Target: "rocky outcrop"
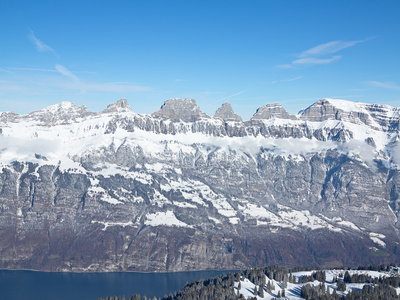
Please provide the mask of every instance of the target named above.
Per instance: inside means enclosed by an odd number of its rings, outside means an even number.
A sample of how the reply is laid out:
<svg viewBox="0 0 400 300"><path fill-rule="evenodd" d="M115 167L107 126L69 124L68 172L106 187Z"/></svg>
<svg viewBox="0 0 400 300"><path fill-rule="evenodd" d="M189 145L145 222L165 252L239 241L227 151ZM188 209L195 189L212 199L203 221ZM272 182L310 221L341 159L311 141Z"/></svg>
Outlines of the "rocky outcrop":
<svg viewBox="0 0 400 300"><path fill-rule="evenodd" d="M92 112L85 106L78 106L70 102L62 102L59 104L50 106L41 110L32 112L25 116L21 116L21 120L33 120L41 123L46 126L51 126L59 124L70 124L78 121L79 119L95 115L97 114Z"/></svg>
<svg viewBox="0 0 400 300"><path fill-rule="evenodd" d="M129 112L133 112L131 108L127 102L127 99L123 98L124 99L121 99L116 102L109 105L108 105L106 109L101 112L103 113L114 113Z"/></svg>
<svg viewBox="0 0 400 300"><path fill-rule="evenodd" d="M234 112L230 103L226 102L222 104L222 105L216 112L214 116L214 118L218 118L226 122L228 121L237 122L242 122L242 118Z"/></svg>
<svg viewBox="0 0 400 300"><path fill-rule="evenodd" d="M200 109L197 105L194 99L171 99L166 101L165 101L160 110L153 113L152 116L170 120L173 122L181 121L186 122L194 122L203 118L210 118L204 113Z"/></svg>
<svg viewBox="0 0 400 300"><path fill-rule="evenodd" d="M392 107L386 105L359 103L355 103L343 100L327 99L322 99L299 113L300 119L315 122L320 122L328 120L336 120L345 121L350 123L366 125L377 130L390 131L395 131L399 129L400 108Z"/></svg>
<svg viewBox="0 0 400 300"><path fill-rule="evenodd" d="M296 119L296 117L294 116L289 115L289 113L278 103L274 103L272 104L268 104L258 108L256 112L251 119L251 121L258 120L279 119Z"/></svg>

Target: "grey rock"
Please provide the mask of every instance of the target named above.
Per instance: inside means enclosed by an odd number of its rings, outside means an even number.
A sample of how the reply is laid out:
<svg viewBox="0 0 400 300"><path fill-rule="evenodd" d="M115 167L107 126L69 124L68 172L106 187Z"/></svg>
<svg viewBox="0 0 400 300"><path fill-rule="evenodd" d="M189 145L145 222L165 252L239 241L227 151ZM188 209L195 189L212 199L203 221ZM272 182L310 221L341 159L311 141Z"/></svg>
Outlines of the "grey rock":
<svg viewBox="0 0 400 300"><path fill-rule="evenodd" d="M224 120L222 121L242 122L242 118L234 112L230 103L228 102L226 102L222 104L222 105L216 112L214 116L214 118L218 118Z"/></svg>
<svg viewBox="0 0 400 300"><path fill-rule="evenodd" d="M177 122L181 121L186 122L194 122L203 118L210 118L206 114L202 112L196 103L194 99L189 99L183 98L185 99L174 99L166 100L159 110L153 113L152 116L170 120L173 122Z"/></svg>
<svg viewBox="0 0 400 300"><path fill-rule="evenodd" d="M299 112L300 119L315 122L321 122L327 120L341 120L356 124L364 124L374 129L391 132L399 129L400 108L392 107L387 105L373 104L357 104L351 103L350 110L340 106L347 103L343 101L336 103L337 101L330 99L322 99L305 109Z"/></svg>
<svg viewBox="0 0 400 300"><path fill-rule="evenodd" d="M70 124L76 122L78 120L90 116L97 114L92 112L85 106L78 106L70 102L62 102L59 104L50 106L44 109L37 111L32 112L25 116L21 116L22 119L28 119L38 121L43 125L48 126L52 126L58 124Z"/></svg>
<svg viewBox="0 0 400 300"><path fill-rule="evenodd" d="M258 108L256 112L251 119L251 121L257 120L272 119L296 119L296 117L294 116L289 115L289 113L278 103L271 103L273 104L268 104Z"/></svg>
<svg viewBox="0 0 400 300"><path fill-rule="evenodd" d="M119 100L118 101L107 106L108 107L101 112L103 113L115 113L128 112L132 112L132 110L127 101L127 99L123 98Z"/></svg>
<svg viewBox="0 0 400 300"><path fill-rule="evenodd" d="M5 123L10 122L14 122L17 118L18 120L19 114L16 113L12 111L10 112L4 112L0 113L0 122Z"/></svg>

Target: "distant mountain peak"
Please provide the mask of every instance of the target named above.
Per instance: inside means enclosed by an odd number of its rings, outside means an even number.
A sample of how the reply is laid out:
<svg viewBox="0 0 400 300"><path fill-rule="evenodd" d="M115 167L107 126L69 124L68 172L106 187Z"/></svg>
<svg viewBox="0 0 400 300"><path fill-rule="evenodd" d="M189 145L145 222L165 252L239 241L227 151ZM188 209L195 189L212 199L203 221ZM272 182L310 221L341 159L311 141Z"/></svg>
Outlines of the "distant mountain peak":
<svg viewBox="0 0 400 300"><path fill-rule="evenodd" d="M174 122L179 121L189 122L193 122L198 120L202 118L209 118L209 116L203 112L202 112L194 99L182 98L177 98L173 99L166 100L159 110L153 113L152 116L170 120Z"/></svg>
<svg viewBox="0 0 400 300"><path fill-rule="evenodd" d="M41 122L47 125L52 125L60 123L68 123L77 119L78 118L82 118L89 115L95 114L88 109L85 105L81 106L75 105L73 102L64 101L63 102L53 105L47 107L37 111L34 111L28 114L28 117Z"/></svg>
<svg viewBox="0 0 400 300"><path fill-rule="evenodd" d="M116 113L127 112L131 112L133 111L129 105L126 98L123 98L114 103L109 104L106 109L103 110L102 113L113 113L118 112Z"/></svg>
<svg viewBox="0 0 400 300"><path fill-rule="evenodd" d="M225 121L229 121L242 122L242 118L234 112L230 103L228 102L226 102L222 104L222 105L216 112L214 116L216 118L217 118L221 119Z"/></svg>
<svg viewBox="0 0 400 300"><path fill-rule="evenodd" d="M315 122L320 122L328 120L334 120L343 121L356 124L364 124L376 130L384 129L386 131L398 131L400 124L398 120L400 116L400 108L381 104L371 104L359 102L356 102L345 100L324 98L314 103L305 109L301 110L298 115L299 118L303 120Z"/></svg>
<svg viewBox="0 0 400 300"><path fill-rule="evenodd" d="M259 107L256 112L251 119L252 120L274 119L272 118L280 119L296 119L296 117L291 115L278 103L272 103Z"/></svg>

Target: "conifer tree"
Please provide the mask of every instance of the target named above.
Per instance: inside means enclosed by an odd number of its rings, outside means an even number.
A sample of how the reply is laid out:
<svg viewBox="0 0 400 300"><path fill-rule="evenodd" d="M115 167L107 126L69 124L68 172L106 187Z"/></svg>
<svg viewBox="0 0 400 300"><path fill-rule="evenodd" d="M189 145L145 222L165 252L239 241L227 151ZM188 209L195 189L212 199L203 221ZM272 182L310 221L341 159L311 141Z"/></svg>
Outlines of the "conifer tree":
<svg viewBox="0 0 400 300"><path fill-rule="evenodd" d="M264 285L263 284L259 286L259 295L260 297L264 297Z"/></svg>
<svg viewBox="0 0 400 300"><path fill-rule="evenodd" d="M271 293L272 289L271 281L269 280L267 284L267 292L270 293Z"/></svg>

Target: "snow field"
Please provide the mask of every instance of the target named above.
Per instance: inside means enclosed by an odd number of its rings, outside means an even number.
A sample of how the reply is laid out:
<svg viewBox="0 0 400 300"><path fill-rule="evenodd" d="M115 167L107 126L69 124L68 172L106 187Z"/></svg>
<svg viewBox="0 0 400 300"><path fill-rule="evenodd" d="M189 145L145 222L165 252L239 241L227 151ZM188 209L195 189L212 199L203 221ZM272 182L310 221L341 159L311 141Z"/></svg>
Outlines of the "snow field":
<svg viewBox="0 0 400 300"><path fill-rule="evenodd" d="M334 277L338 277L340 273L343 274L348 271L350 275L357 274L363 274L368 275L374 278L385 277L389 274L382 272L361 270L342 270L326 270L326 280L325 285L329 290L331 294L335 289L338 295L345 295L353 289L362 289L365 284L361 283L346 283L346 291L343 292L337 291L336 283L332 283ZM287 287L285 290L286 297L281 299L297 300L301 299L300 294L302 286L309 284L317 287L321 282L319 281L315 281L311 282L294 284L287 281ZM274 287L271 293L268 293L264 285L264 298L257 295L257 299L264 299L268 300L276 298L279 291L282 295L282 282L279 282L272 280L265 276L266 282L271 281ZM245 298L256 296L253 294L255 285L246 278L242 278L240 282L241 288L239 291ZM311 275L313 271L304 271L302 272L296 272L292 273L296 278L296 282L298 282L300 276ZM235 282L234 288L236 294L238 290L239 282ZM396 293L400 294L400 288L398 288Z"/></svg>
<svg viewBox="0 0 400 300"><path fill-rule="evenodd" d="M184 227L191 228L193 227L177 219L173 211L167 211L165 212L159 212L152 214L147 214L146 218L145 225L154 226L154 227L159 226L166 226L173 227L171 226Z"/></svg>

